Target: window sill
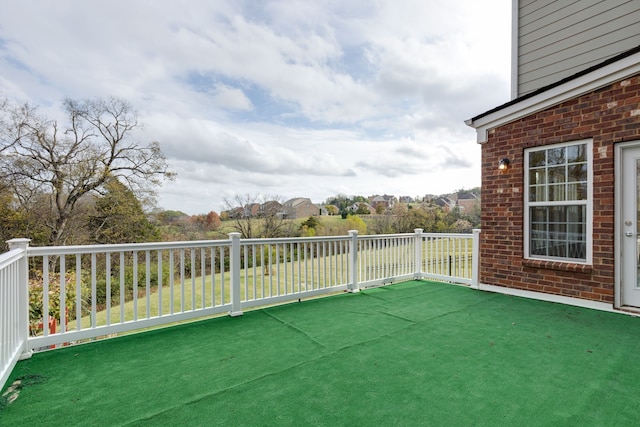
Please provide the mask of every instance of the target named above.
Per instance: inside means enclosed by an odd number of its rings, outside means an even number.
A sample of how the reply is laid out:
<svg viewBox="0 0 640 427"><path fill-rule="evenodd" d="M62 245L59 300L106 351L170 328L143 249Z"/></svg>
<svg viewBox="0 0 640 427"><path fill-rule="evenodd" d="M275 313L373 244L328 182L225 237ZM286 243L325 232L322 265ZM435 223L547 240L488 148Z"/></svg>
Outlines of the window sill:
<svg viewBox="0 0 640 427"><path fill-rule="evenodd" d="M522 265L526 267L551 270L572 272L586 274L591 274L593 270L593 266L589 264L583 264L568 262L555 261L545 260L523 259Z"/></svg>

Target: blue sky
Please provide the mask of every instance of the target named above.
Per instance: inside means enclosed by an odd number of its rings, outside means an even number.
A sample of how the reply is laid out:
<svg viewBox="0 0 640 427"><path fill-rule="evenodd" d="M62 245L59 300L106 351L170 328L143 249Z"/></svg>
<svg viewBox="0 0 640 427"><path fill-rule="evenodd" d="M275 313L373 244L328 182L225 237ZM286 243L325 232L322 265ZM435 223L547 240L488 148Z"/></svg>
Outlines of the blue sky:
<svg viewBox="0 0 640 427"><path fill-rule="evenodd" d="M284 200L301 196L320 202L334 194L361 195L381 194L410 195L437 194L480 185L480 150L475 141L475 133L463 121L509 100L511 2L507 0L429 0L273 1L175 0L90 2L77 0L0 1L0 95L15 101L40 105L44 113L57 118L62 99L116 96L129 100L142 118L145 127L137 136L142 141L158 140L178 178L159 189L158 207L195 214L223 210L226 200L238 195L277 195Z"/></svg>

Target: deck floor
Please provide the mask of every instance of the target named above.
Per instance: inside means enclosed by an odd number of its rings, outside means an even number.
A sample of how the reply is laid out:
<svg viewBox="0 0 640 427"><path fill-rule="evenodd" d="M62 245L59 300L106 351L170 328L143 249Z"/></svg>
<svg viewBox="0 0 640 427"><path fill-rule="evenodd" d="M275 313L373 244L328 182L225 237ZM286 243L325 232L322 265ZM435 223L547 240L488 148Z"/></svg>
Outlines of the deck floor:
<svg viewBox="0 0 640 427"><path fill-rule="evenodd" d="M4 389L21 378L20 386L3 397L0 425L90 426L131 425L189 426L198 425L351 425L626 425L639 421L635 399L640 393L640 318L471 290L463 287L425 281L413 281L369 290L251 311L238 318L223 317L41 353L19 363ZM18 396L12 403L7 403L10 395Z"/></svg>

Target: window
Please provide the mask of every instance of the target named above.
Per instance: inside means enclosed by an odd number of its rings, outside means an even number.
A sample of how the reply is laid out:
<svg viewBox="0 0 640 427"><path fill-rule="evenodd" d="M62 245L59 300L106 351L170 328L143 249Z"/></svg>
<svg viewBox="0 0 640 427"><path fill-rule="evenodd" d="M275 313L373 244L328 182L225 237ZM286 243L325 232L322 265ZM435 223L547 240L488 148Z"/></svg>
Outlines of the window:
<svg viewBox="0 0 640 427"><path fill-rule="evenodd" d="M591 263L591 192L592 174L590 141L533 148L525 151L525 258L556 260L586 263Z"/></svg>

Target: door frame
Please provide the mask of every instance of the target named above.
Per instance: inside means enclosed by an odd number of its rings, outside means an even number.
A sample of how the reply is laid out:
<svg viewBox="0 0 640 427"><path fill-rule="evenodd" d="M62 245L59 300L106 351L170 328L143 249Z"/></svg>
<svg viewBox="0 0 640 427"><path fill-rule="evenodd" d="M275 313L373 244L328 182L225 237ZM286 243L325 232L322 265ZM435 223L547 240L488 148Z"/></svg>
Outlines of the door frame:
<svg viewBox="0 0 640 427"><path fill-rule="evenodd" d="M636 148L640 147L640 140L619 143L614 145L614 244L614 262L615 266L614 299L614 308L636 309L640 310L640 307L623 306L622 299L623 286L622 285L623 276L622 267L622 236L623 228L622 219L623 179L622 175L623 153L626 148Z"/></svg>

